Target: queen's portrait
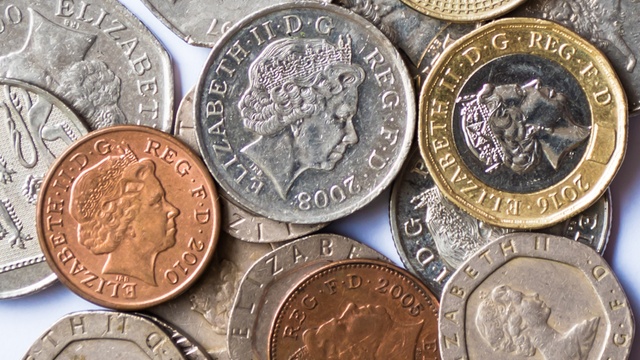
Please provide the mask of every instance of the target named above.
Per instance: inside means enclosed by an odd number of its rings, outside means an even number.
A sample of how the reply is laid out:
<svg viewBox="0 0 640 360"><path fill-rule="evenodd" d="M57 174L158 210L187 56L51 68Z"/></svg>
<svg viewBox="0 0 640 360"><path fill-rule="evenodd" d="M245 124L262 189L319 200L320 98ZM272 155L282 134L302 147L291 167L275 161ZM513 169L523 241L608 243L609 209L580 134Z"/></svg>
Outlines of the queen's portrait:
<svg viewBox="0 0 640 360"><path fill-rule="evenodd" d="M539 298L538 294L529 295L513 289L505 284L494 288L478 307L475 323L482 338L495 351L529 357L533 356L539 351L546 360L586 360L589 356L598 329L599 317L594 317L576 324L567 333L562 333L551 327L548 322L552 310Z"/></svg>
<svg viewBox="0 0 640 360"><path fill-rule="evenodd" d="M289 190L297 178L308 169L332 170L344 155L348 147L359 141L353 122L358 102L358 86L364 81L365 73L361 67L351 63L351 44L349 36L334 45L322 39L285 39L276 41L267 46L249 67L249 84L239 103L244 129L258 136L241 150L264 174L271 182L282 199L286 199Z"/></svg>
<svg viewBox="0 0 640 360"><path fill-rule="evenodd" d="M78 241L94 254L108 256L101 273L123 275L133 277L153 286L157 286L155 275L155 264L158 254L174 246L176 242L176 224L175 219L180 213L178 209L166 199L165 190L155 174L155 164L150 160L139 160L127 147L122 155L108 157L79 175L71 188L70 207L70 214L78 223Z"/></svg>

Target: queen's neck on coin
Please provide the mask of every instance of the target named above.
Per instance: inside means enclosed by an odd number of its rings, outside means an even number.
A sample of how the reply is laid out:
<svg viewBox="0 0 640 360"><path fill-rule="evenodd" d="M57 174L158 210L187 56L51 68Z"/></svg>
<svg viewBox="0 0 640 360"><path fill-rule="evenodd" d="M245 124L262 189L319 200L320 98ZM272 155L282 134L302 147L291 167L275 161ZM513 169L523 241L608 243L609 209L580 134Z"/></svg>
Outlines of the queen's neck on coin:
<svg viewBox="0 0 640 360"><path fill-rule="evenodd" d="M120 246L110 253L103 268L103 274L114 274L134 277L150 285L157 286L154 273L155 263L158 252L151 249L146 251L137 247L132 244L128 246L129 241L125 239Z"/></svg>

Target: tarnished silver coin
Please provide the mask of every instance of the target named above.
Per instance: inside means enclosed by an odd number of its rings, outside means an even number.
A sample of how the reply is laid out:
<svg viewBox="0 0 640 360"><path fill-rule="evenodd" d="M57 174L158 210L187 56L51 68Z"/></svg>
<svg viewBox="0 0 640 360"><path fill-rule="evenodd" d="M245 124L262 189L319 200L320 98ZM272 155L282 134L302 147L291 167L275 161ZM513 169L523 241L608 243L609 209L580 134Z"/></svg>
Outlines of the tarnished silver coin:
<svg viewBox="0 0 640 360"><path fill-rule="evenodd" d="M112 359L142 360L155 359L160 360L173 359L171 360L186 359L164 331L148 319L133 314L105 311L84 311L66 315L59 320L33 344L23 359L30 360L75 359L91 360Z"/></svg>
<svg viewBox="0 0 640 360"><path fill-rule="evenodd" d="M106 0L87 0L83 1L61 0L57 1L41 0L14 0L1 3L0 13L5 15L1 21L0 42L0 76L19 79L41 87L55 94L84 119L92 129L121 124L136 124L150 126L168 132L173 128L173 74L169 56L154 35L118 1Z"/></svg>
<svg viewBox="0 0 640 360"><path fill-rule="evenodd" d="M212 47L221 37L226 32L239 20L259 10L274 4L291 3L295 0L262 0L242 1L208 0L142 0L145 5L171 30L189 44L207 47Z"/></svg>
<svg viewBox="0 0 640 360"><path fill-rule="evenodd" d="M608 359L623 360L628 358L635 331L633 316L626 296L612 270L600 255L588 246L562 237L536 233L516 233L506 235L482 248L462 264L444 288L439 315L439 346L443 360L463 359L476 360L494 359L499 360L532 358L549 360L553 359L594 360Z"/></svg>
<svg viewBox="0 0 640 360"><path fill-rule="evenodd" d="M606 54L622 83L628 98L629 110L636 113L640 111L640 66L637 62L640 58L640 24L637 20L640 15L640 7L637 0L528 0L526 3L508 16L522 16L540 18L556 22L570 29L586 39Z"/></svg>
<svg viewBox="0 0 640 360"><path fill-rule="evenodd" d="M233 203L221 187L219 192L222 214L222 230L233 237L244 241L255 242L277 242L295 239L319 230L329 223L313 224L293 224L269 219L252 213ZM193 99L195 88L187 93L181 102L176 117L174 132L175 136L184 142L198 153L198 149L194 123Z"/></svg>
<svg viewBox="0 0 640 360"><path fill-rule="evenodd" d="M316 234L288 243L265 255L252 266L243 277L235 299L229 320L227 338L230 358L236 360L258 359L267 360L267 348L270 328L280 305L288 291L312 271L333 261L358 258L377 259L387 259L374 250L354 240L334 234Z"/></svg>
<svg viewBox="0 0 640 360"><path fill-rule="evenodd" d="M200 345L185 335L184 333L177 329L173 325L168 323L162 319L146 314L136 313L136 315L147 319L162 328L176 346L176 347L180 349L182 353L187 360L211 360L206 351L201 348Z"/></svg>
<svg viewBox="0 0 640 360"><path fill-rule="evenodd" d="M200 149L213 175L234 201L254 213L283 222L313 224L330 221L350 214L368 203L387 187L399 170L408 152L415 128L415 98L408 73L397 51L385 36L364 19L341 7L300 1L294 5L274 6L246 18L227 33L210 55L195 93L196 129Z"/></svg>
<svg viewBox="0 0 640 360"><path fill-rule="evenodd" d="M208 354L215 359L222 360L229 359L227 348L227 328L230 312L243 275L256 261L273 249L267 244L257 244L241 241L226 235L219 241L213 260L206 271L197 283L186 292L177 298L146 310L147 311L170 322L190 336L205 349Z"/></svg>
<svg viewBox="0 0 640 360"><path fill-rule="evenodd" d="M61 101L46 91L18 80L0 79L0 123L5 125L0 127L0 155L0 299L17 297L39 291L54 282L56 278L47 264L38 242L35 224L36 202L42 180L52 162L73 142L88 133L84 123Z"/></svg>
<svg viewBox="0 0 640 360"><path fill-rule="evenodd" d="M505 234L518 231L487 224L474 218L446 199L435 184L417 148L411 155L394 185L390 202L390 221L394 243L404 265L424 282L434 294L440 296L443 287L456 269L479 248ZM611 222L610 192L608 190L600 199L585 211L561 223L538 231L544 233L566 237L583 243L595 249L599 254L603 254L609 237Z"/></svg>

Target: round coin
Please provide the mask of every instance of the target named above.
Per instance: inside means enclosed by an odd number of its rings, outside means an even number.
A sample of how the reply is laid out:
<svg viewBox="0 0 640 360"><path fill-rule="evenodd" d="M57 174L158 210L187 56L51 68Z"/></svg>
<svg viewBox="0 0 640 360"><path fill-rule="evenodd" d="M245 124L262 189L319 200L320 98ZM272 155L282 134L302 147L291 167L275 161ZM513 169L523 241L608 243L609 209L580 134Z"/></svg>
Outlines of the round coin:
<svg viewBox="0 0 640 360"><path fill-rule="evenodd" d="M205 160L217 181L236 203L252 212L278 221L301 224L315 224L343 217L366 205L388 186L401 167L412 140L415 120L414 96L409 76L401 58L386 37L362 18L338 6L307 2L272 7L246 18L227 33L211 53L197 87L195 102L198 143Z"/></svg>
<svg viewBox="0 0 640 360"><path fill-rule="evenodd" d="M33 293L42 289L53 283L56 279L46 262L38 241L34 219L36 212L36 203L41 183L49 167L60 154L72 143L87 133L84 123L61 101L42 89L17 80L0 79L0 121L7 126L0 127L0 135L5 141L0 142L0 299L12 298Z"/></svg>
<svg viewBox="0 0 640 360"><path fill-rule="evenodd" d="M420 281L405 271L389 263L371 260L347 260L331 264L309 274L286 298L279 310L270 333L269 360L288 359L318 359L322 358L367 359L440 359L437 344L437 325L438 301Z"/></svg>
<svg viewBox="0 0 640 360"><path fill-rule="evenodd" d="M505 234L517 230L490 225L472 217L447 200L436 187L417 149L410 154L409 159L394 185L390 202L390 221L394 243L404 265L424 282L435 295L440 296L444 285L456 269L470 256L476 252L479 248ZM584 211L565 221L548 228L541 229L540 232L566 237L584 243L603 255L608 240L611 226L611 192L607 191L599 200Z"/></svg>
<svg viewBox="0 0 640 360"><path fill-rule="evenodd" d="M200 345L190 339L172 325L159 318L145 314L136 313L136 315L151 321L162 329L171 339L174 344L181 352L186 360L212 360L207 354L200 346ZM216 360L221 360L217 358L213 358Z"/></svg>
<svg viewBox="0 0 640 360"><path fill-rule="evenodd" d="M626 99L616 75L604 56L584 39L556 24L544 20L518 18L494 21L462 38L444 52L427 79L420 96L419 142L422 155L433 179L446 197L466 212L488 224L521 229L546 227L564 220L584 210L604 193L620 165L626 149L627 115Z"/></svg>
<svg viewBox="0 0 640 360"><path fill-rule="evenodd" d="M49 264L64 284L81 297L102 306L126 310L145 308L173 298L188 288L204 270L212 256L218 238L220 219L216 190L204 164L187 147L171 136L148 127L123 125L94 132L77 142L58 158L44 179L37 207L37 225L40 244Z"/></svg>
<svg viewBox="0 0 640 360"><path fill-rule="evenodd" d="M474 22L493 19L512 10L526 1L524 0L496 0L492 1L478 0L401 0L401 1L426 15L439 19L457 22Z"/></svg>
<svg viewBox="0 0 640 360"><path fill-rule="evenodd" d="M439 317L439 344L443 360L464 359L491 359L502 360L518 358L567 359L595 360L600 359L627 359L634 336L634 321L627 298L612 270L594 250L578 242L556 236L532 233L515 233L506 235L482 248L458 269L444 288Z"/></svg>

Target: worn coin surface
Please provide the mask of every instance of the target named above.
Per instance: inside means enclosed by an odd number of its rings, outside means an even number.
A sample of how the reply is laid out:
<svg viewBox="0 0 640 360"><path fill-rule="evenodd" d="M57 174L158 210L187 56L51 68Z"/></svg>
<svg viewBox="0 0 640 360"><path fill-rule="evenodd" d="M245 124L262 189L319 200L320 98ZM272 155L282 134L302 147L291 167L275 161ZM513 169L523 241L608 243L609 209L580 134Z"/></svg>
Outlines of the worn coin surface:
<svg viewBox="0 0 640 360"><path fill-rule="evenodd" d="M270 333L269 360L287 359L440 359L437 345L438 333L438 300L419 280L403 270L389 263L379 261L358 259L335 262L312 272L289 293L279 310Z"/></svg>
<svg viewBox="0 0 640 360"><path fill-rule="evenodd" d="M459 268L444 288L439 317L439 344L443 360L462 359L492 359L501 360L519 358L600 360L605 359L627 359L633 339L635 325L627 298L612 270L600 255L588 246L562 237L532 233L516 233L507 235L482 248Z"/></svg>
<svg viewBox="0 0 640 360"><path fill-rule="evenodd" d="M219 189L222 217L222 230L240 240L252 242L277 242L295 239L319 230L329 223L311 224L293 224L269 219L252 213L233 203L223 189ZM194 124L193 99L195 87L187 93L181 102L177 113L174 132L175 136L187 144L193 150L198 152L197 142Z"/></svg>
<svg viewBox="0 0 640 360"><path fill-rule="evenodd" d="M22 296L41 290L55 281L56 277L49 268L38 243L35 223L36 203L41 183L49 167L60 154L72 143L87 133L84 123L61 101L46 91L18 80L0 79L0 122L6 126L0 127L0 137L5 140L0 142L0 299Z"/></svg>
<svg viewBox="0 0 640 360"><path fill-rule="evenodd" d="M440 296L442 288L455 270L470 256L481 247L503 235L517 230L489 225L472 217L447 200L440 192L433 181L417 149L411 153L408 161L394 184L390 202L390 221L394 243L404 265L421 279L436 295ZM566 237L584 243L603 255L608 239L611 226L611 192L607 191L598 201L581 213L565 221L548 228L541 229L540 232Z"/></svg>
<svg viewBox="0 0 640 360"><path fill-rule="evenodd" d="M171 340L184 356L188 360L211 360L206 351L201 348L200 345L188 337L173 325L168 323L162 319L147 314L137 313L134 315L136 315L151 321L162 329L169 336Z"/></svg>
<svg viewBox="0 0 640 360"><path fill-rule="evenodd" d="M400 168L411 143L415 120L413 92L409 76L401 58L387 38L364 19L340 7L306 2L273 7L246 18L226 34L209 58L196 91L196 128L199 146L207 164L221 186L236 202L254 213L283 222L313 224L330 221L347 215L367 204L387 187Z"/></svg>
<svg viewBox="0 0 640 360"><path fill-rule="evenodd" d="M606 59L598 50L572 32L554 23L536 19L514 18L495 21L469 34L444 51L424 85L420 97L419 145L429 172L446 197L466 212L488 224L523 229L545 227L564 220L584 210L604 193L620 165L626 149L627 115L626 99L616 75Z"/></svg>
<svg viewBox="0 0 640 360"><path fill-rule="evenodd" d="M90 128L94 129L119 124L136 124L150 126L168 132L173 128L173 74L169 56L156 38L139 20L117 1L105 0L87 0L83 1L11 0L0 5L0 13L4 14L0 36L0 77L16 78L36 85L54 93L86 121Z"/></svg>
<svg viewBox="0 0 640 360"><path fill-rule="evenodd" d="M25 356L24 360L83 359L89 360L108 359L129 359L133 360L154 359L186 359L164 331L151 321L137 315L125 313L104 311L84 311L66 315L57 322L34 343Z"/></svg>
<svg viewBox="0 0 640 360"><path fill-rule="evenodd" d="M233 303L242 278L246 271L259 259L271 251L272 247L267 244L253 244L235 239L228 235L223 235L216 249L214 258L201 278L188 290L179 297L146 310L170 322L190 336L205 349L212 358L219 360L229 359L227 348L227 328Z"/></svg>
<svg viewBox="0 0 640 360"><path fill-rule="evenodd" d="M493 19L514 9L524 3L526 0L493 0L489 1L483 0L401 0L401 1L426 15L439 19L458 22L474 22Z"/></svg>
<svg viewBox="0 0 640 360"><path fill-rule="evenodd" d="M384 256L372 249L354 240L336 234L314 234L286 244L265 255L249 268L243 277L232 308L228 326L227 338L230 358L236 360L258 359L267 360L268 334L279 305L288 291L312 271L330 262L347 259L362 258L387 260Z"/></svg>
<svg viewBox="0 0 640 360"><path fill-rule="evenodd" d="M196 155L176 139L157 130L142 126L122 125L94 132L75 143L57 159L43 182L37 208L38 237L48 262L61 281L77 294L87 300L106 307L130 310L145 308L173 298L188 288L205 269L212 256L219 235L220 217L216 191L209 173Z"/></svg>

